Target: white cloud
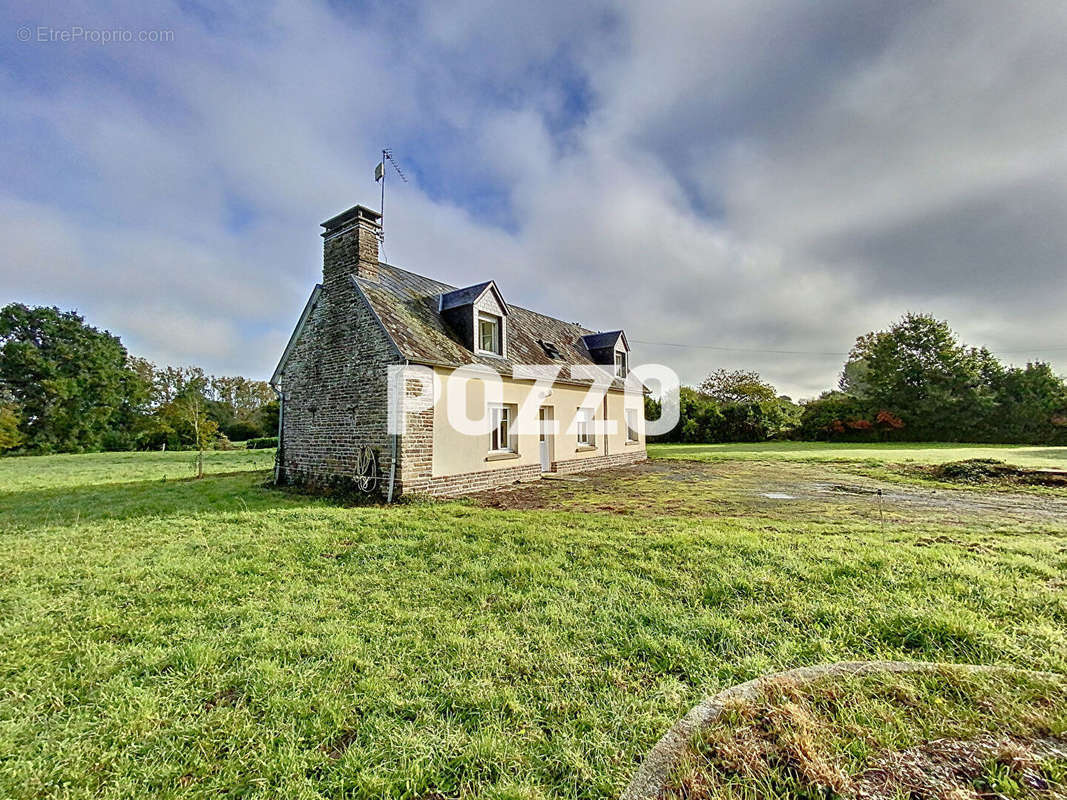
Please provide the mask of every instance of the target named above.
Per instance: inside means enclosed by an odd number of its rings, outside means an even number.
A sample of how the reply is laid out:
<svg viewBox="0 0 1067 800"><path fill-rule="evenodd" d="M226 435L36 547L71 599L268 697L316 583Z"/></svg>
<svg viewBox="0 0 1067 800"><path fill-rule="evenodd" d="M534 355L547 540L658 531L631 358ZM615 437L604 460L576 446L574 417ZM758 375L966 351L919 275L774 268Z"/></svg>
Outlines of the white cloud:
<svg viewBox="0 0 1067 800"><path fill-rule="evenodd" d="M831 384L855 336L916 308L947 316L967 338L1005 351L1066 344L1063 213L1066 209L1067 21L1059 3L1043 2L1020 8L1002 3L755 2L504 5L475 0L449 6L421 2L401 16L388 9L341 10L323 3L278 2L261 14L230 5L197 13L175 5L70 6L61 20L28 5L13 15L22 23L174 28L170 46L23 48L19 65L0 71L0 124L13 133L0 159L0 232L8 244L0 268L0 290L13 299L77 306L94 322L120 333L133 351L161 360L266 377L320 269L319 221L350 205L377 200L370 172L383 144L396 147L413 180L389 184L387 254L394 263L457 284L495 277L512 301L599 328L623 326L634 340L813 353L804 355L640 346L638 354L674 364L688 381L715 367L755 367L791 395L811 395Z"/></svg>

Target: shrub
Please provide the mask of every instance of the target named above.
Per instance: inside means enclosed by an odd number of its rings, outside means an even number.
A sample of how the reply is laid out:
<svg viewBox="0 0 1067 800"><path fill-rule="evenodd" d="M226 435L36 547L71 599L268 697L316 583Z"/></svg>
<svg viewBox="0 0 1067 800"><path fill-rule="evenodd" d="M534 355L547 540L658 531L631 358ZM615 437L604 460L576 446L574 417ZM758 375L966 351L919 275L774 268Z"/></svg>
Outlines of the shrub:
<svg viewBox="0 0 1067 800"><path fill-rule="evenodd" d="M261 449L276 448L278 445L278 437L260 437L258 438L249 439L246 443L246 449Z"/></svg>
<svg viewBox="0 0 1067 800"><path fill-rule="evenodd" d="M827 392L818 398L804 403L801 415L799 430L801 437L810 440L832 440L848 436L852 438L863 438L869 436L871 430L856 427L854 423L867 420L868 410L865 405L856 398L841 392Z"/></svg>
<svg viewBox="0 0 1067 800"><path fill-rule="evenodd" d="M223 427L223 431L228 438L232 441L242 441L257 438L263 438L264 430L258 425L251 422L243 421L237 421Z"/></svg>
<svg viewBox="0 0 1067 800"><path fill-rule="evenodd" d="M896 415L889 411L884 409L879 411L876 417L876 423L886 430L890 429L895 430L903 429L904 425L903 421Z"/></svg>

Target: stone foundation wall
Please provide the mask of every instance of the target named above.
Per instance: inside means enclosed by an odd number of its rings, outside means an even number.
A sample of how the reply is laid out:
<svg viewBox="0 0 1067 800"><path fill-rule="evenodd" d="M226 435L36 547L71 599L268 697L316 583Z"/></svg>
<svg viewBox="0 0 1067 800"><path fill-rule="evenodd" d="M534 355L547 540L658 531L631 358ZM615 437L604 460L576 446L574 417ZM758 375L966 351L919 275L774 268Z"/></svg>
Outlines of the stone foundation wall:
<svg viewBox="0 0 1067 800"><path fill-rule="evenodd" d="M404 494L418 494L442 497L463 495L500 487L522 481L534 481L541 477L540 465L533 464L440 477L423 476L407 480L402 487ZM631 450L607 456L553 462L554 471L561 474L571 474L637 463L648 459L644 447L635 447Z"/></svg>
<svg viewBox="0 0 1067 800"><path fill-rule="evenodd" d="M418 494L442 497L463 495L507 485L522 481L530 481L539 480L541 473L540 466L535 464L438 477L423 477L410 480L402 486L405 495Z"/></svg>
<svg viewBox="0 0 1067 800"><path fill-rule="evenodd" d="M558 473L569 474L606 468L622 466L647 460L647 454L644 446L634 445L621 452L605 456L599 456L582 459L576 459L553 462L553 470Z"/></svg>

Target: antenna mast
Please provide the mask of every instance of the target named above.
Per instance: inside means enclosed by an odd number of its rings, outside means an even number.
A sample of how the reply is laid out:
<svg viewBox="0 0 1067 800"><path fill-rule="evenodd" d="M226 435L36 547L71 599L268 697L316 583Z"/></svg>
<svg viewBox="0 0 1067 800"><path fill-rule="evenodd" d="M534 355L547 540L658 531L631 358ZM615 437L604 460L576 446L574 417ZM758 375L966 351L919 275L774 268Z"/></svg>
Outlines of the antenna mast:
<svg viewBox="0 0 1067 800"><path fill-rule="evenodd" d="M392 153L391 149L387 148L383 148L382 153L382 158L375 170L375 180L381 183L380 220L380 231L379 235L382 247L384 258L384 243L385 237L384 214L384 204L386 176L386 162L390 163L403 182L407 183L408 179L398 164Z"/></svg>

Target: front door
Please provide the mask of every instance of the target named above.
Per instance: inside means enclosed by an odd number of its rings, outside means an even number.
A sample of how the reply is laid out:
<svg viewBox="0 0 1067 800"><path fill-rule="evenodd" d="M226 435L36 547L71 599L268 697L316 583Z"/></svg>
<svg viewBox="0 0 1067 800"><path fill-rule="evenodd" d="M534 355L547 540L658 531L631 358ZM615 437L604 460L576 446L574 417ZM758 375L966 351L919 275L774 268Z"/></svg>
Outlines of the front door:
<svg viewBox="0 0 1067 800"><path fill-rule="evenodd" d="M552 451L552 407L541 407L539 410L539 451L541 468L542 472L549 472L551 469Z"/></svg>

